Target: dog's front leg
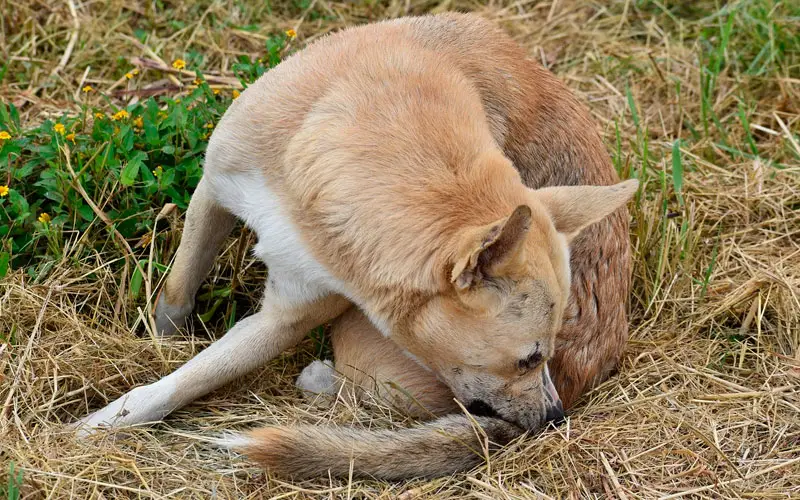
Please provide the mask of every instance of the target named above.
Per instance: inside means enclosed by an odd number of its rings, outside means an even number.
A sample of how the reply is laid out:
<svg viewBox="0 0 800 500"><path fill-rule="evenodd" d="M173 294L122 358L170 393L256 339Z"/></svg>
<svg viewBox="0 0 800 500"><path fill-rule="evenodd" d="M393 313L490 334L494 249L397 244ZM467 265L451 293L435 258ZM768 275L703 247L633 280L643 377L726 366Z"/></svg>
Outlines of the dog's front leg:
<svg viewBox="0 0 800 500"><path fill-rule="evenodd" d="M99 426L119 427L161 420L169 413L216 389L259 366L299 342L310 329L341 314L350 305L347 300L337 295L330 295L302 306L287 307L285 298L276 296L268 291L261 310L257 313L239 322L223 337L212 344L173 373L152 384L135 388L100 410L80 420L76 425L81 435L92 434Z"/></svg>

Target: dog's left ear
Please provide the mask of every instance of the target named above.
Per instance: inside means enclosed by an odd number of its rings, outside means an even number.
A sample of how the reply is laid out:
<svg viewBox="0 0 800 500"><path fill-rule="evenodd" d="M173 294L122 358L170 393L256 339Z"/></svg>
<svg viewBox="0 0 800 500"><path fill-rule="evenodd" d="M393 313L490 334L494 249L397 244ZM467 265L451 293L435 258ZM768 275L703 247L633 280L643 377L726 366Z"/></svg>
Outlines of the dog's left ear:
<svg viewBox="0 0 800 500"><path fill-rule="evenodd" d="M635 178L609 186L562 186L542 188L532 191L540 203L547 209L557 231L565 235L569 242L573 239L587 226L602 219L626 203L637 190L639 183Z"/></svg>
<svg viewBox="0 0 800 500"><path fill-rule="evenodd" d="M467 230L462 237L462 245L453 268L451 279L457 290L463 291L482 280L486 276L494 276L502 272L505 267L516 260L522 250L522 245L531 226L531 208L526 205L519 205L511 215L488 225Z"/></svg>

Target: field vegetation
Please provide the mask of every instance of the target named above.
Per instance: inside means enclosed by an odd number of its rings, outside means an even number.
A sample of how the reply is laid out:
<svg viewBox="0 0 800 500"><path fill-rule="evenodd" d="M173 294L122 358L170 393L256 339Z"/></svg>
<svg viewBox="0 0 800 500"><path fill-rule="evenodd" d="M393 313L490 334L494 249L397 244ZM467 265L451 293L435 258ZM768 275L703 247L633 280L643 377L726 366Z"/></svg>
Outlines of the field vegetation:
<svg viewBox="0 0 800 500"><path fill-rule="evenodd" d="M0 0L0 467L0 491L9 498L341 498L677 498L800 498L800 2L794 0L679 1L470 0L197 0ZM164 423L78 441L64 426L130 389L171 372L256 307L266 269L247 253L254 236L244 229L235 231L200 293L191 335L162 344L153 338L147 317L180 239L183 212L200 177L206 142L221 114L242 89L289 54L333 30L385 18L448 10L473 11L495 20L587 102L620 176L640 178L641 189L631 207L634 266L630 342L617 374L582 400L565 425L518 441L471 472L434 480L399 483L329 479L292 483L268 475L241 458L213 447L205 439L223 430L292 422L380 427L407 426L414 422L381 404L305 399L292 382L308 361L328 355L325 328L311 332L307 341L252 375L173 414Z"/></svg>

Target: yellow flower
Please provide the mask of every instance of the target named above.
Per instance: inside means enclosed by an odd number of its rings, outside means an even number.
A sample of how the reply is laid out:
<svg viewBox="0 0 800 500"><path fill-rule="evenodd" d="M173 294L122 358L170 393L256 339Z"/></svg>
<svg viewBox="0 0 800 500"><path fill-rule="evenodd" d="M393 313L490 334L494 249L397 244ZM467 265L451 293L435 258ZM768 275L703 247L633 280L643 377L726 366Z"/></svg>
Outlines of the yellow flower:
<svg viewBox="0 0 800 500"><path fill-rule="evenodd" d="M291 39L292 39L296 38L297 34L295 30L293 29L289 29L285 31L285 34Z"/></svg>
<svg viewBox="0 0 800 500"><path fill-rule="evenodd" d="M202 80L198 79L200 78L196 78L193 80L193 84L198 86L202 84Z"/></svg>
<svg viewBox="0 0 800 500"><path fill-rule="evenodd" d="M44 224L48 224L51 220L51 218L49 214L43 212L39 215L38 220L40 223Z"/></svg>
<svg viewBox="0 0 800 500"><path fill-rule="evenodd" d="M75 141L75 137L76 137L75 133L70 133L65 136L67 140L71 141L74 145Z"/></svg>
<svg viewBox="0 0 800 500"><path fill-rule="evenodd" d="M82 88L82 90L85 94L86 93L92 92L94 90L92 86L91 88L91 85L87 85Z"/></svg>
<svg viewBox="0 0 800 500"><path fill-rule="evenodd" d="M6 185L0 185L0 197L4 197L8 195L9 191L9 187Z"/></svg>
<svg viewBox="0 0 800 500"><path fill-rule="evenodd" d="M213 89L213 93L214 95L218 95L220 92L220 90L218 89Z"/></svg>
<svg viewBox="0 0 800 500"><path fill-rule="evenodd" d="M54 131L62 135L66 134L65 133L65 126L63 125L64 124L58 123L54 125Z"/></svg>
<svg viewBox="0 0 800 500"><path fill-rule="evenodd" d="M126 79L132 79L134 75L132 72L128 72L124 75Z"/></svg>
<svg viewBox="0 0 800 500"><path fill-rule="evenodd" d="M234 89L232 92L232 97L233 99L237 99L240 95L240 92L238 90Z"/></svg>
<svg viewBox="0 0 800 500"><path fill-rule="evenodd" d="M172 64L173 68L180 70L185 68L186 67L186 63L184 60L180 59L176 59Z"/></svg>
<svg viewBox="0 0 800 500"><path fill-rule="evenodd" d="M206 123L203 128L210 129L214 128L214 124L212 123Z"/></svg>
<svg viewBox="0 0 800 500"><path fill-rule="evenodd" d="M153 170L153 174L155 177L159 177L163 172L163 167L159 165Z"/></svg>
<svg viewBox="0 0 800 500"><path fill-rule="evenodd" d="M129 113L125 110L120 110L112 116L112 120L116 121L124 119L129 117Z"/></svg>
<svg viewBox="0 0 800 500"><path fill-rule="evenodd" d="M0 131L0 140L7 140L11 139L11 135L6 131Z"/></svg>
<svg viewBox="0 0 800 500"><path fill-rule="evenodd" d="M104 113L98 112L94 114L94 115L96 119L102 119L106 118L106 115Z"/></svg>
<svg viewBox="0 0 800 500"><path fill-rule="evenodd" d="M143 128L143 121L142 117L138 117L133 120L133 125L138 128Z"/></svg>

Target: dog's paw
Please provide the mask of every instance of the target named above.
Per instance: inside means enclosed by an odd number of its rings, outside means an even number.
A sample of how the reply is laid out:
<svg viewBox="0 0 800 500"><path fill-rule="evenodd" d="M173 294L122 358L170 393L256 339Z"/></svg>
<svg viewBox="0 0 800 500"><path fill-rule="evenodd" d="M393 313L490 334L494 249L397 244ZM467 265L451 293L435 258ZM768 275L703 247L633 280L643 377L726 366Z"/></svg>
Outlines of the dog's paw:
<svg viewBox="0 0 800 500"><path fill-rule="evenodd" d="M332 361L328 360L323 361L315 360L304 369L298 377L295 385L302 390L317 394L337 394L340 385L340 381L335 371Z"/></svg>
<svg viewBox="0 0 800 500"><path fill-rule="evenodd" d="M156 335L161 338L171 337L177 334L179 329L185 326L188 317L191 313L194 307L193 303L181 304L168 304L163 293L160 293L156 300L155 310L153 314L156 328Z"/></svg>
<svg viewBox="0 0 800 500"><path fill-rule="evenodd" d="M170 411L168 400L161 391L155 390L152 385L137 387L101 409L82 418L70 426L80 438L90 436L104 429L125 427L147 422L161 421Z"/></svg>

